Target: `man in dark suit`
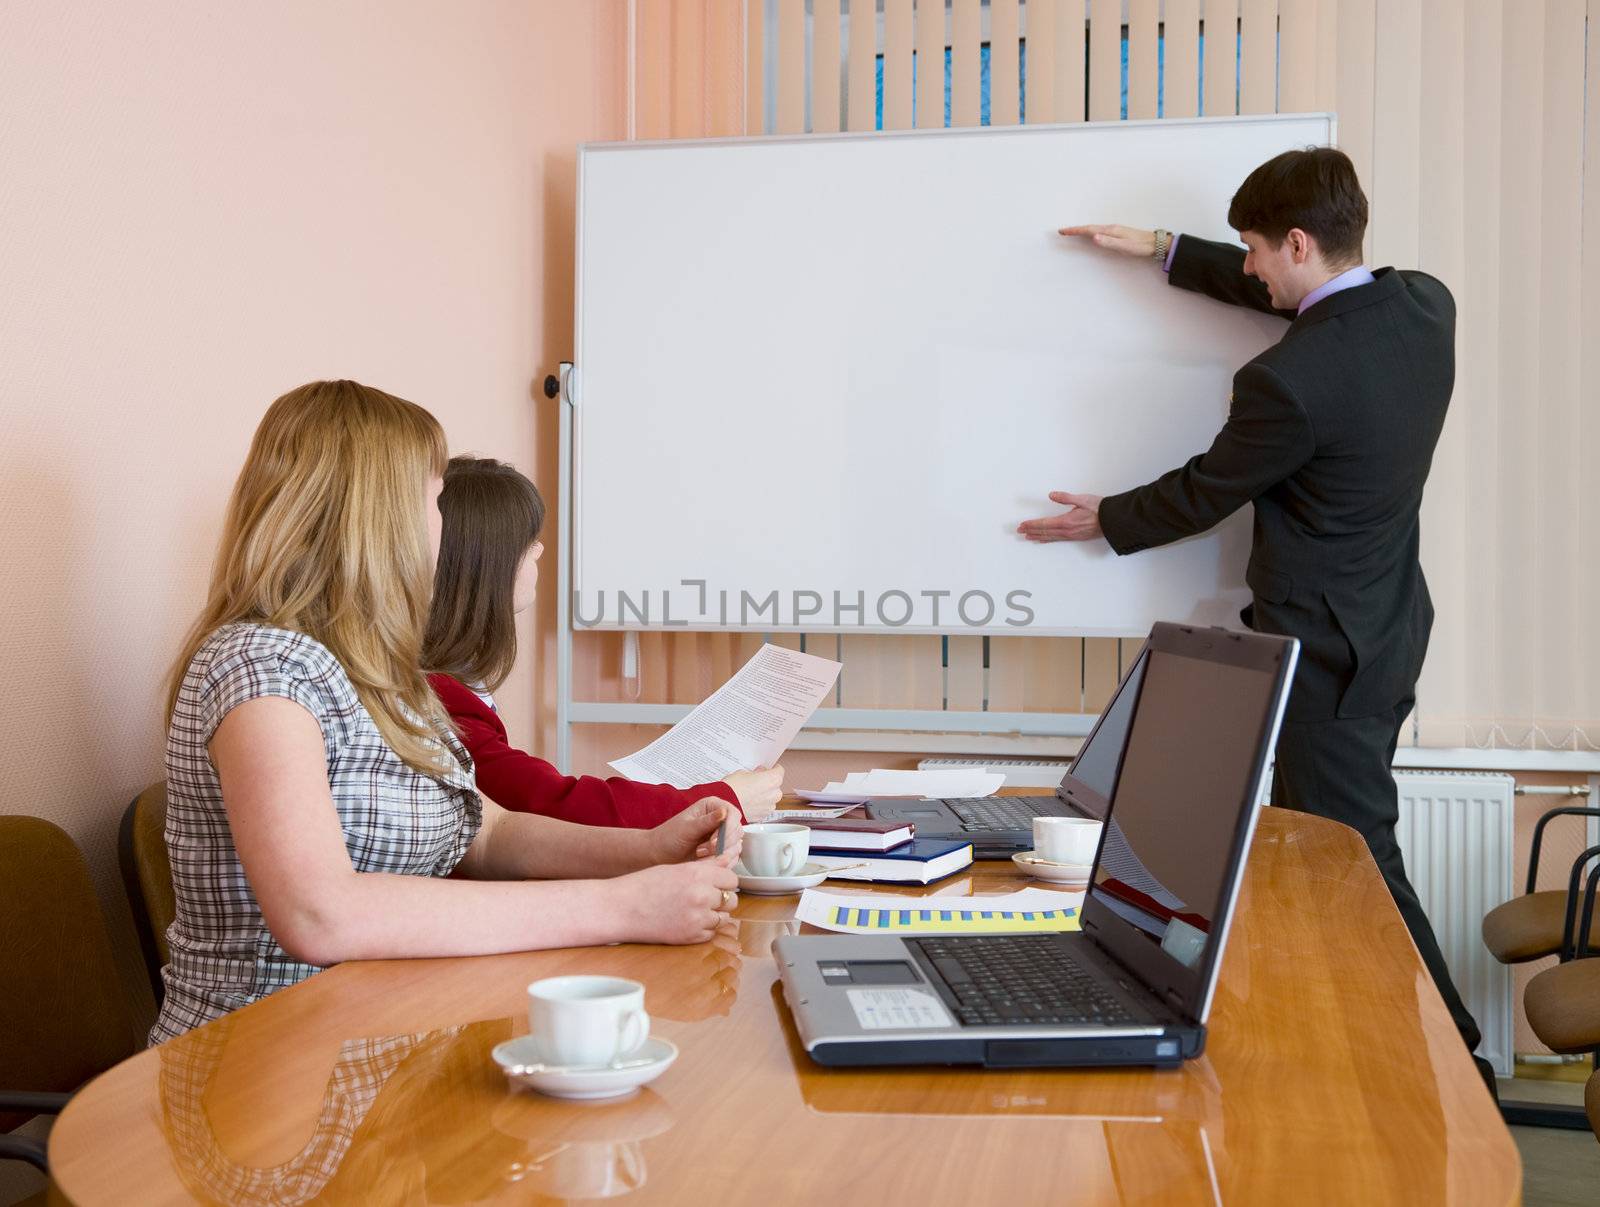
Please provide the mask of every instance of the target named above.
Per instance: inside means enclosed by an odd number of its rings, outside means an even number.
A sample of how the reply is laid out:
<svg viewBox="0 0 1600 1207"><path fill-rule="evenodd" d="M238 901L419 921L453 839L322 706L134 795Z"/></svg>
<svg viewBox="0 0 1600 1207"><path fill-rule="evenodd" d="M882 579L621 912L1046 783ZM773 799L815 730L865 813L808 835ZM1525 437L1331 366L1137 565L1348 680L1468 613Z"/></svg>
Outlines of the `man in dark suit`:
<svg viewBox="0 0 1600 1207"><path fill-rule="evenodd" d="M1400 728L1412 707L1434 613L1419 562L1419 506L1453 387L1455 307L1447 287L1425 273L1360 267L1368 206L1349 158L1333 148L1316 148L1282 154L1253 171L1232 199L1228 219L1246 248L1118 226L1067 227L1060 233L1162 264L1172 285L1290 320L1284 336L1236 372L1228 420L1208 450L1145 486L1107 497L1055 491L1050 498L1071 508L1064 514L1023 523L1018 531L1035 541L1104 539L1123 556L1205 531L1247 503L1255 503L1253 542L1245 577L1253 598L1242 619L1254 630L1297 637L1303 649L1276 755L1273 801L1349 824L1363 835L1469 1050L1478 1045L1480 1031L1459 997L1407 875L1395 836L1398 793L1390 770Z"/></svg>

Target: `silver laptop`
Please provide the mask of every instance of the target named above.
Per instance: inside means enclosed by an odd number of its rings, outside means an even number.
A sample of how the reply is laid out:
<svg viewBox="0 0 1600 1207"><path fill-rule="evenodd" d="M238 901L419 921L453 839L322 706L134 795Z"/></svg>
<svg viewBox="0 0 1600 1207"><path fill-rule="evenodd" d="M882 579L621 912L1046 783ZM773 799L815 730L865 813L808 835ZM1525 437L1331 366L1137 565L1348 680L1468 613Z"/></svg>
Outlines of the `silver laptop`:
<svg viewBox="0 0 1600 1207"><path fill-rule="evenodd" d="M1052 795L1002 796L971 798L884 799L867 802L866 809L874 820L902 820L914 823L917 837L970 840L976 859L1009 859L1012 854L1032 849L1032 819L1037 816L1086 816L1103 820L1105 804L1112 795L1134 706L1143 676L1145 654L1140 652Z"/></svg>
<svg viewBox="0 0 1600 1207"><path fill-rule="evenodd" d="M1077 932L899 938L862 935L784 936L773 945L785 997L806 1052L823 1065L978 1064L990 1066L1173 1065L1198 1055L1273 747L1293 678L1299 643L1288 638L1157 623L1146 647L1143 673L1117 775ZM981 907L981 898L947 900Z"/></svg>

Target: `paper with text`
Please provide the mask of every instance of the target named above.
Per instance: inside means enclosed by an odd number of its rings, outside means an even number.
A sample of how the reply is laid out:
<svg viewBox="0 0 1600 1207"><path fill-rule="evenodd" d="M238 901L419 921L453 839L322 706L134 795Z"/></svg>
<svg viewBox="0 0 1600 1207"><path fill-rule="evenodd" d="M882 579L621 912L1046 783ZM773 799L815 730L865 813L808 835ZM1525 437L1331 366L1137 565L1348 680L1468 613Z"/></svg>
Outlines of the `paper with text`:
<svg viewBox="0 0 1600 1207"><path fill-rule="evenodd" d="M814 807L782 809L777 809L760 817L761 822L787 822L800 820L811 821L835 819L855 811L858 806L850 805L833 808L820 808Z"/></svg>
<svg viewBox="0 0 1600 1207"><path fill-rule="evenodd" d="M684 788L721 779L732 772L772 766L834 685L842 666L839 662L765 643L733 677L660 738L634 754L611 762L610 766L630 780Z"/></svg>
<svg viewBox="0 0 1600 1207"><path fill-rule="evenodd" d="M811 803L858 803L876 797L903 796L967 798L990 796L1004 784L1004 775L979 768L912 770L873 769L868 772L852 772L841 782L831 782L819 790L797 790L797 795Z"/></svg>

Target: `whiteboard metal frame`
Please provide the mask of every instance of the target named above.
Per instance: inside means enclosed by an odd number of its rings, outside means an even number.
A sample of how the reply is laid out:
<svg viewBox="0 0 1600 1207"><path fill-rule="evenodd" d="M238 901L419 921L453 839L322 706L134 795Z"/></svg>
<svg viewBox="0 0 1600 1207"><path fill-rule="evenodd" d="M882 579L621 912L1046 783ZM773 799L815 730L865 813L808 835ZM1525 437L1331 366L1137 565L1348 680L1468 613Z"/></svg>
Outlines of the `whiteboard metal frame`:
<svg viewBox="0 0 1600 1207"><path fill-rule="evenodd" d="M687 139L676 138L598 141L578 144L581 187L581 162L585 154L624 152L644 148L684 148L763 145L803 142L813 144L822 142L1011 136L1043 131L1119 130L1144 127L1176 128L1193 126L1277 124L1319 118L1327 118L1333 139L1337 138L1337 114L1327 110L1308 110L1303 112L1084 121L1080 122L1032 123L998 126L973 126L862 131L750 135ZM581 223L581 194L578 215Z"/></svg>

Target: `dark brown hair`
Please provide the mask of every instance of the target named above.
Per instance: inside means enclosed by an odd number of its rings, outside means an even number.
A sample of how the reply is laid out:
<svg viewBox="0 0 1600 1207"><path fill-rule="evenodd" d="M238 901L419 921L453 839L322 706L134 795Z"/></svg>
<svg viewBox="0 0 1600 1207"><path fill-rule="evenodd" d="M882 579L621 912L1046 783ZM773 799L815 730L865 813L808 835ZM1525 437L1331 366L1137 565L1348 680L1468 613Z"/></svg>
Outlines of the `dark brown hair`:
<svg viewBox="0 0 1600 1207"><path fill-rule="evenodd" d="M1314 237L1325 261L1331 267L1360 264L1362 257L1362 241L1368 220L1368 202L1349 156L1336 148L1312 147L1282 153L1253 170L1232 198L1227 221L1237 231L1256 231L1278 247L1291 229L1301 229Z"/></svg>
<svg viewBox="0 0 1600 1207"><path fill-rule="evenodd" d="M537 540L545 518L545 504L535 484L513 467L497 460L459 456L448 461L438 504L442 515L441 543L435 571L432 602L423 649L423 666L431 673L446 673L469 685L492 691L505 681L513 666L517 647L514 613L514 583L523 558Z"/></svg>

